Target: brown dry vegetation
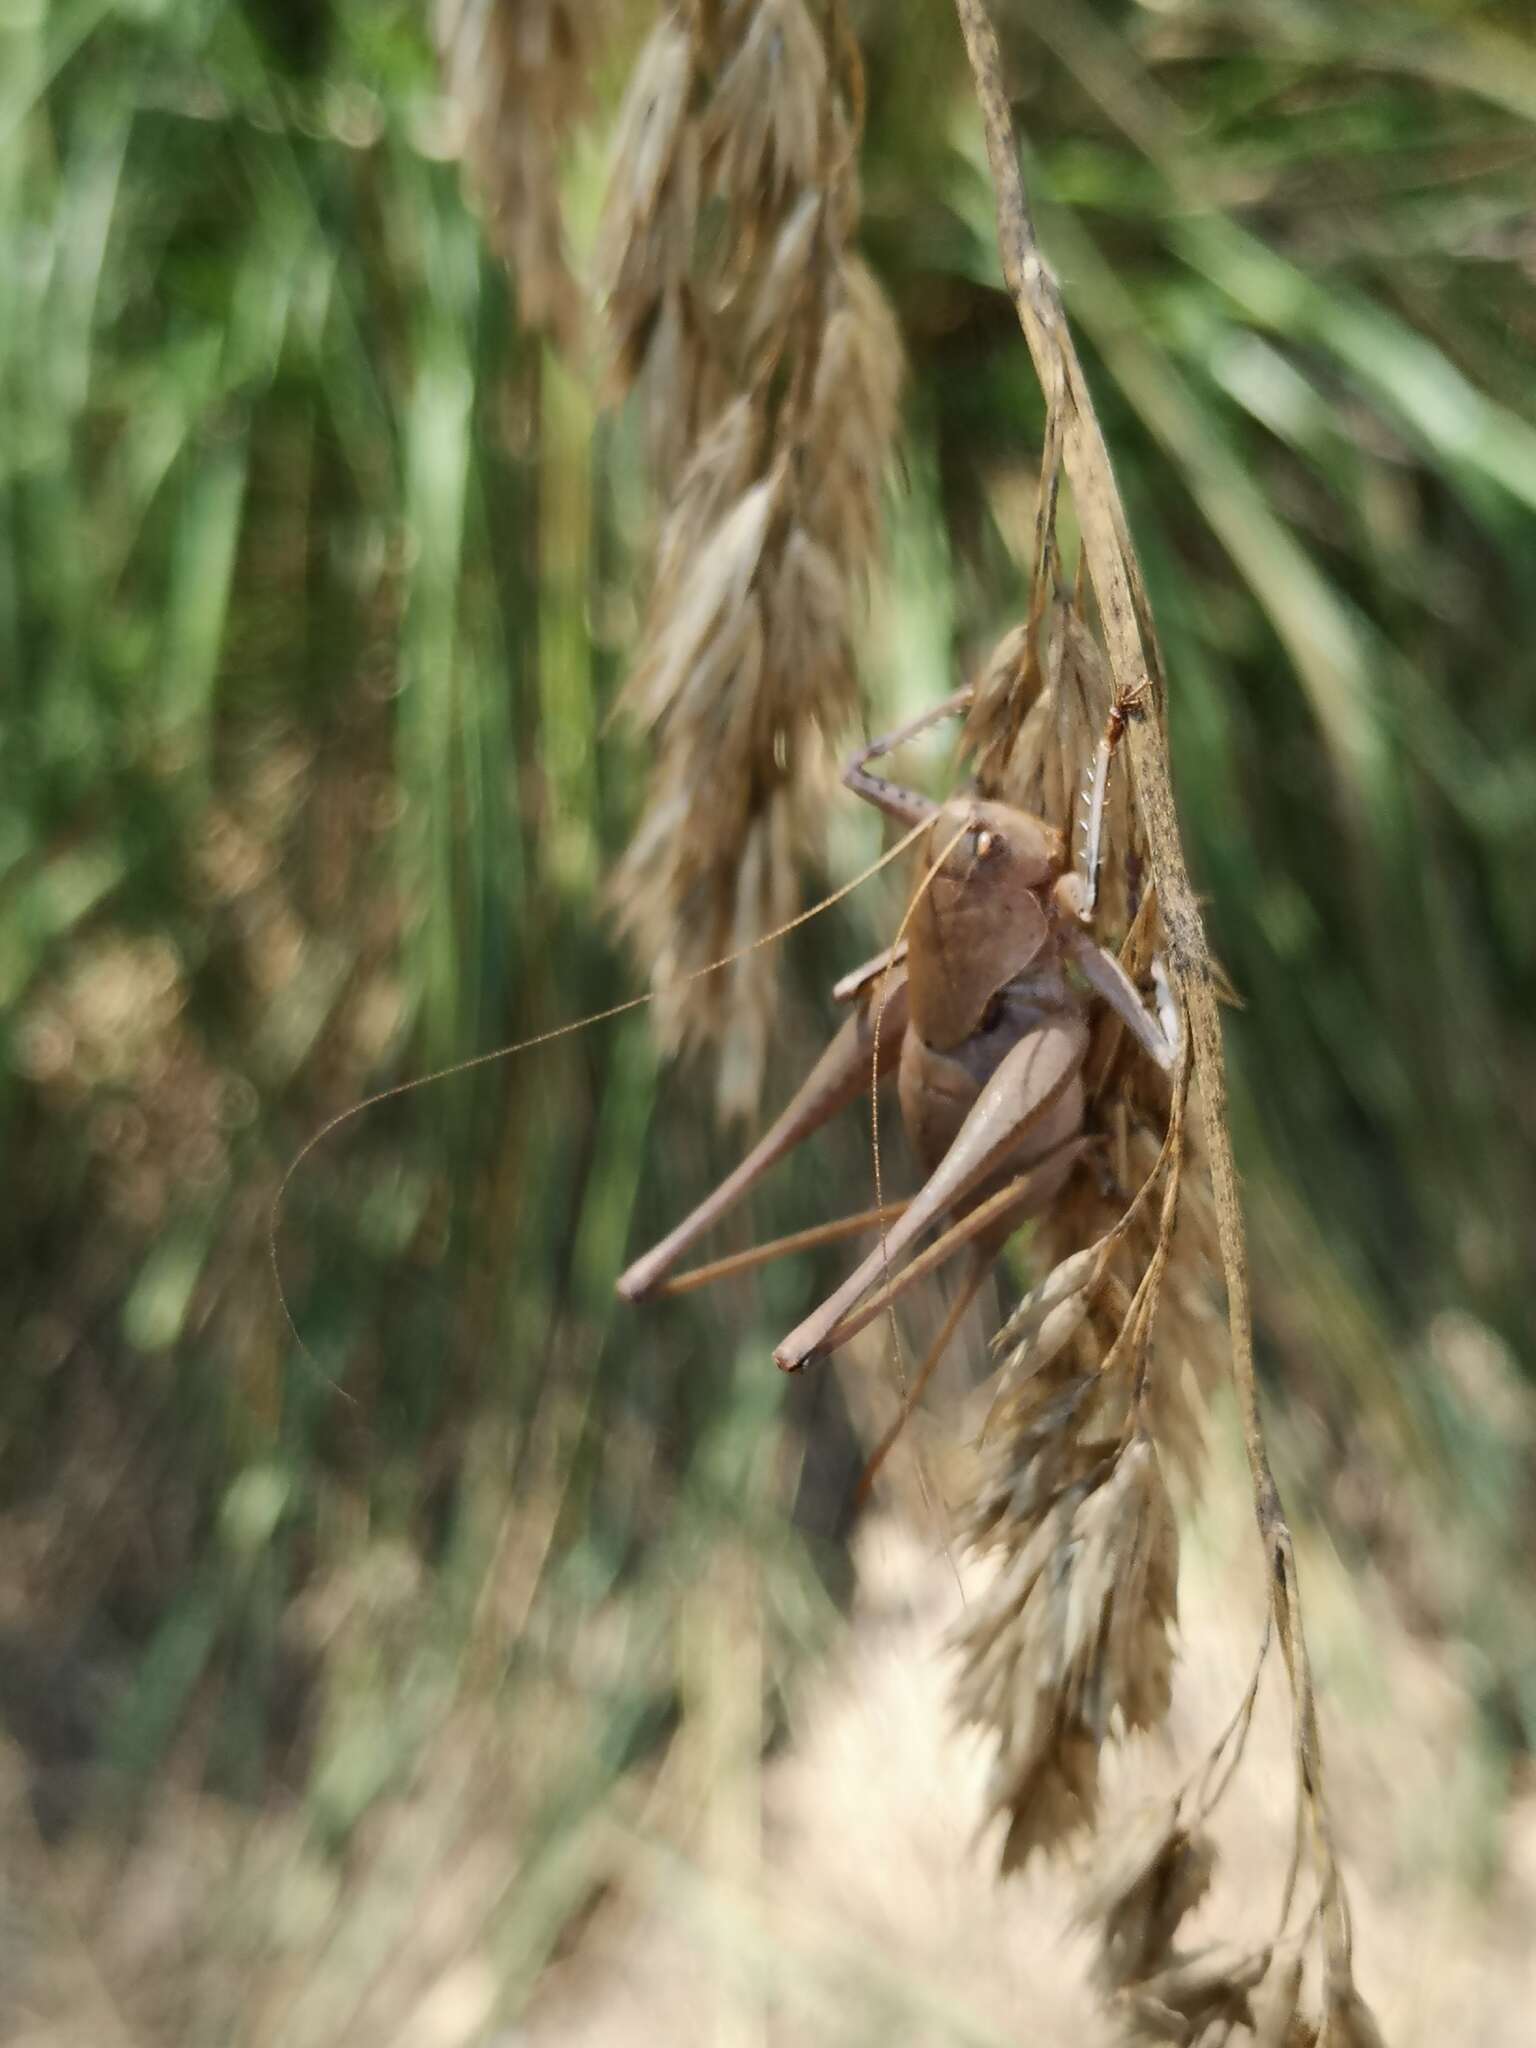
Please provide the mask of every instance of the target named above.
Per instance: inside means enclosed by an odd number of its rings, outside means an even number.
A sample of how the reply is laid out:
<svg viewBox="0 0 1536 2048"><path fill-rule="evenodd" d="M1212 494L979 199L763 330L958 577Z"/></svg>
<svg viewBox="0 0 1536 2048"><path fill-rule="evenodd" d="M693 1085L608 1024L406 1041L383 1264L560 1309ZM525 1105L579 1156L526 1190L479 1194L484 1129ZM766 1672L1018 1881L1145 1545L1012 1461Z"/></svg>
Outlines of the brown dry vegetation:
<svg viewBox="0 0 1536 2048"><path fill-rule="evenodd" d="M792 0L665 12L637 60L617 133L595 266L621 392L638 386L664 508L642 635L622 703L653 746L648 802L613 882L620 923L655 991L664 1044L717 1044L721 1111L739 1119L758 1103L778 984L772 960L760 951L703 980L698 970L780 928L797 909L798 871L828 792L829 744L848 731L857 705L856 641L867 580L878 550L882 491L891 460L902 349L881 287L855 251L863 82L857 49L838 28L837 12Z"/></svg>
<svg viewBox="0 0 1536 2048"><path fill-rule="evenodd" d="M467 1711L444 1722L411 1797L383 1802L341 1870L315 1854L298 1822L167 1789L126 1863L85 1841L45 1849L32 1828L11 1753L0 1852L6 1951L3 2038L15 2048L71 2048L197 2038L295 2048L624 2048L653 2041L996 2048L1115 2040L1093 1980L1096 1939L1073 1919L1094 1872L1088 1861L995 1883L995 1842L978 1840L990 1765L984 1751L952 1732L953 1636L986 1593L988 1574L937 1545L930 1518L883 1513L860 1534L853 1626L833 1657L796 1683L787 1736L764 1758L756 1691L763 1659L739 1564L697 1588L689 1628L704 1669L700 1716L650 1795L602 1815L523 1903L526 1925L555 1927L580 1900L586 1907L555 1950L506 1956L494 1928L527 1850L493 1718ZM1361 1985L1396 2048L1524 2048L1536 1986L1536 1784L1517 1785L1504 1812L1474 1788L1481 1758L1473 1692L1437 1643L1409 1635L1382 1580L1345 1572L1320 1532L1299 1531L1332 1768L1334 1825L1351 1871ZM1244 1688L1262 1609L1234 1430L1224 1425L1202 1503L1186 1528L1180 1650L1166 1736L1141 1743L1109 1774L1107 1837L1112 1843L1210 1744ZM1258 1706L1248 1764L1218 1818L1219 1894L1194 1923L1194 1939L1263 1939L1291 1818L1288 1716L1282 1686L1267 1684ZM532 1996L522 2021L497 2032L490 2019L518 1980Z"/></svg>
<svg viewBox="0 0 1536 2048"><path fill-rule="evenodd" d="M697 1095L657 1112L639 1035L546 1047L467 1113L367 1120L307 1164L278 1247L319 1358L293 1347L269 1288L260 1217L284 1164L330 1110L431 1060L614 1001L590 883L612 864L643 971L664 982L790 911L835 728L924 604L937 623L914 675L931 703L959 657L1029 606L986 674L967 737L979 775L1072 830L1079 783L1116 688L1159 673L1145 592L1083 374L1023 209L1003 183L1005 254L1042 390L993 283L990 206L947 7L945 120L893 116L867 210L855 164L864 91L837 0L714 0L663 15L632 90L598 263L638 432L598 431L578 371L595 335L563 214L570 122L593 88L592 11L551 0L442 5L440 97L419 20L383 40L364 0L336 77L275 87L229 16L173 7L75 51L47 10L17 11L25 174L0 186L24 249L5 364L19 571L0 603L28 688L0 813L13 1188L4 1282L20 1334L0 1432L0 2037L20 2044L244 2042L260 2048L679 2040L1179 2040L1253 2007L1263 2048L1311 2048L1288 1952L1267 1966L1290 1855L1317 1856L1336 2048L1374 2039L1352 1992L1331 1836L1351 1880L1359 1986L1394 2043L1524 2038L1536 1894L1527 1590L1532 1414L1515 1352L1528 1300L1526 979L1527 691L1501 610L1530 562L1529 237L1505 190L1536 95L1513 39L1411 38L1405 88L1385 43L1265 19L1252 30L1283 134L1401 134L1402 213L1351 212L1263 122L1240 18L1130 9L1112 51L1085 10L1010 10L1010 44L1095 385L1170 633L1180 781L1247 995L1245 1138L1286 1461L1351 1545L1347 1570L1312 1520L1298 1532L1321 1719L1302 1655L1290 1545L1261 1450L1210 963L1173 828L1161 687L1140 700L1112 788L1102 926L1146 987L1167 960L1202 1071L1167 1084L1099 1034L1092 1131L1115 1172L1080 1182L1036 1234L981 1470L948 1446L980 1420L953 1377L889 1475L896 1500L864 1531L846 1640L789 1519L837 1422L824 1380L781 1419L768 1353L799 1278L731 1292L708 1323L615 1316L610 1283L639 1234L712 1171ZM1229 1725L1253 1664L1265 1584L1224 1418L1202 1464L1200 1409L1225 1355L1212 1270L1222 1240L1238 1385L1299 1738L1271 1655L1243 1766L1206 1832L1166 1802ZM671 1039L726 1036L725 1105L754 1095L778 963L765 952L670 1007ZM861 222L920 364L912 491L880 560L901 351ZM1418 233L1479 270L1505 359L1416 254ZM843 1391L872 1442L898 1398L873 1344ZM857 1128L800 1173L807 1201L869 1179ZM886 87L918 0L855 12ZM657 750L644 798L601 711L622 697ZM461 170L514 289L523 335L458 197ZM655 463L655 530L637 512L639 443ZM1506 123L1473 149L1465 96ZM1245 829L1261 810L1290 821L1282 849ZM1296 1116L1286 1168L1258 1139Z"/></svg>
<svg viewBox="0 0 1536 2048"><path fill-rule="evenodd" d="M1106 817L1098 933L1127 992L1156 978L1167 989L1169 1073L1106 1015L1085 1071L1106 1165L1099 1204L1058 1196L1034 1248L1049 1269L1013 1319L985 1479L964 1510L968 1541L998 1559L996 1586L967 1624L958 1708L996 1747L989 1802L1004 1819L1003 1875L1096 1829L1106 1749L1161 1725L1168 1711L1179 1545L1165 1467L1199 1439L1186 1414L1187 1380L1230 1376L1240 1409L1271 1604L1253 1687L1272 1647L1283 1662L1295 1714L1295 1834L1274 1935L1219 1962L1177 1946L1183 1920L1205 1892L1216 1853L1202 1831L1243 1757L1252 1691L1125 1895L1105 1894L1105 1989L1138 2038L1181 2042L1245 2028L1331 2048L1374 2048L1376 2029L1354 1985L1348 1898L1334 1848L1292 1538L1269 1458L1257 1389L1245 1231L1233 1156L1217 974L1186 864L1169 759L1168 685L1140 562L1091 391L1024 190L1000 46L983 0L956 0L996 201L1002 269L1045 406L1029 621L993 659L969 706L980 791L1028 805L1073 848L1094 730L1121 736L1131 791ZM868 351L832 348L862 125L862 65L838 7L744 0L720 11L666 12L639 60L619 133L599 265L623 375L659 384L664 431L652 443L668 496L645 635L628 692L655 737L652 798L620 869L619 902L657 977L667 1041L691 1027L721 1036L722 1107L743 1110L755 1099L766 1046L770 970L736 953L789 924L793 865L787 827L798 753L848 718L856 575L833 575L833 533L855 534L854 569L867 570L885 433L868 442ZM1214 1236L1226 1301L1225 1340L1213 1318L1157 1322L1164 1297L1199 1295L1203 1241ZM715 177L729 231L704 279L692 275L702 181ZM1081 550L1071 585L1059 525L1069 503ZM938 940L926 957L961 978L991 962L951 964ZM711 959L738 993L722 1010ZM1101 860L1096 821L1084 897Z"/></svg>
<svg viewBox="0 0 1536 2048"><path fill-rule="evenodd" d="M808 1678L794 1705L792 1741L764 1768L762 1826L747 1839L674 1857L641 1842L618 1896L548 1982L528 2024L537 2048L573 2048L664 2039L960 2042L996 2048L1120 2039L1092 1982L1097 1938L1074 1918L1094 1868L1034 1870L999 1887L990 1877L995 1843L977 1841L990 1767L985 1751L952 1735L948 1643L989 1591L986 1568L956 1565L910 1522L881 1517L859 1539L859 1595L851 1636L827 1670ZM1387 2039L1401 2048L1520 2048L1536 1994L1536 1786L1527 1785L1496 1823L1475 1888L1468 1883L1471 1846L1452 1819L1478 1766L1474 1703L1436 1645L1409 1637L1381 1580L1347 1573L1315 1530L1299 1538L1322 1686L1336 1831L1351 1874L1360 1981ZM1235 1433L1222 1430L1223 1477L1212 1474L1184 1542L1180 1648L1166 1737L1143 1743L1113 1773L1104 1836L1113 1846L1215 1738L1245 1687L1263 1599L1251 1561L1251 1515L1234 1477ZM1283 1685L1264 1686L1246 1767L1214 1826L1220 1849L1218 1895L1192 1924L1193 1944L1261 1942L1272 1929L1277 1865L1290 1824L1289 1716ZM757 1796L724 1780L715 1785L721 1804Z"/></svg>

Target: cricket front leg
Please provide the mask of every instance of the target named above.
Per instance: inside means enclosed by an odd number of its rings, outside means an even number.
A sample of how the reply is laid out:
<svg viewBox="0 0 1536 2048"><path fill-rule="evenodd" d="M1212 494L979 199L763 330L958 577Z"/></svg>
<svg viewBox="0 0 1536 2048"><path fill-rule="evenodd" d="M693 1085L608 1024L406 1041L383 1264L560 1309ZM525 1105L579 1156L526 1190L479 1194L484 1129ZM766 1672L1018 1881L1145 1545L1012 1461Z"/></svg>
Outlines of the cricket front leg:
<svg viewBox="0 0 1536 2048"><path fill-rule="evenodd" d="M1117 690L1096 754L1094 767L1084 791L1085 805L1083 859L1081 879L1083 916L1091 917L1096 907L1104 821L1112 761L1130 717L1137 711L1152 685L1145 676L1135 687Z"/></svg>
<svg viewBox="0 0 1536 2048"><path fill-rule="evenodd" d="M1119 959L1083 930L1069 928L1066 935L1068 953L1093 988L1122 1020L1142 1047L1165 1073L1173 1073L1179 1059L1178 1010L1170 995L1166 1004L1159 998L1159 1015L1152 1015Z"/></svg>
<svg viewBox="0 0 1536 2048"><path fill-rule="evenodd" d="M844 1023L784 1111L739 1166L662 1241L628 1268L617 1282L617 1293L628 1302L638 1302L657 1291L682 1256L738 1203L775 1163L869 1089L873 1075L883 1076L899 1058L909 1016L905 976L894 973Z"/></svg>
<svg viewBox="0 0 1536 2048"><path fill-rule="evenodd" d="M846 765L842 779L847 788L901 824L912 827L937 814L938 807L931 799L892 783L869 769L868 763L895 750L932 725L969 707L972 692L967 686L898 729L867 744Z"/></svg>

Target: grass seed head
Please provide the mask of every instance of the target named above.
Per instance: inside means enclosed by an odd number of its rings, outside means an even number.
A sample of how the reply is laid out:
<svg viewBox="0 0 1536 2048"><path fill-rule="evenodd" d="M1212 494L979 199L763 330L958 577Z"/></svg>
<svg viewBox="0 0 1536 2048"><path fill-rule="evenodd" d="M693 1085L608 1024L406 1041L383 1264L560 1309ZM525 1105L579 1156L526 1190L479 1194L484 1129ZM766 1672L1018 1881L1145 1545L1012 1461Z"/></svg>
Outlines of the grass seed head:
<svg viewBox="0 0 1536 2048"><path fill-rule="evenodd" d="M829 742L849 724L856 704L854 632L880 530L880 502L896 421L901 356L894 323L876 283L848 246L855 219L848 81L829 56L829 24L798 0L738 0L707 15L669 15L645 47L620 122L599 253L620 386L645 386L653 454L666 499L645 630L625 703L654 748L648 802L615 884L620 921L663 996L657 1022L669 1045L720 1044L719 1105L730 1115L753 1108L772 1021L773 966L756 957L680 990L677 979L729 950L751 945L793 914L797 865L828 778Z"/></svg>
<svg viewBox="0 0 1536 2048"><path fill-rule="evenodd" d="M962 1664L956 1699L963 1718L996 1739L988 1805L1004 1822L1003 1868L1020 1868L1035 1849L1055 1850L1096 1818L1100 1753L1105 1742L1157 1724L1167 1710L1177 1568L1177 1531L1154 1450L1144 1435L1107 1447L1084 1436L1099 1389L1068 1384L1007 1433L975 1539L1002 1556L992 1587L970 1612L957 1639Z"/></svg>
<svg viewBox="0 0 1536 2048"><path fill-rule="evenodd" d="M733 10L745 25L718 72L702 127L706 167L712 185L751 219L774 217L820 181L824 121L828 118L830 69L823 39L800 0L758 0Z"/></svg>

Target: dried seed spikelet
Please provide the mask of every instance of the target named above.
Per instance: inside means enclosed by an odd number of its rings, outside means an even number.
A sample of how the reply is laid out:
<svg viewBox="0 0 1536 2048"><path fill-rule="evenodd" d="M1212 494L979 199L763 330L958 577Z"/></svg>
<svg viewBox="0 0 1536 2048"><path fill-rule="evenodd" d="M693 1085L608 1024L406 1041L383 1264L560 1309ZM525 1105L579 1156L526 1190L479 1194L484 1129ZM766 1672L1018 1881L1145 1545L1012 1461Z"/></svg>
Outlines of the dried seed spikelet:
<svg viewBox="0 0 1536 2048"><path fill-rule="evenodd" d="M1318 2026L1303 2012L1304 1955L1298 1947L1275 1958L1258 2005L1254 2036L1255 2048L1317 2048Z"/></svg>
<svg viewBox="0 0 1536 2048"><path fill-rule="evenodd" d="M1383 2036L1368 2007L1356 1989L1348 1972L1342 1969L1329 1975L1325 1984L1323 2024L1318 2036L1319 2048L1384 2048Z"/></svg>
<svg viewBox="0 0 1536 2048"><path fill-rule="evenodd" d="M793 915L796 871L836 736L856 709L853 624L878 542L880 499L896 424L901 350L880 289L848 247L857 209L851 166L855 92L830 50L828 20L801 0L732 0L711 10L669 11L645 48L622 117L598 257L622 389L639 382L650 410L652 450L668 496L643 638L624 704L652 739L654 763L646 810L615 879L619 921L664 996L656 1019L668 1044L721 1042L720 1106L738 1114L753 1107L772 1018L773 966L754 957L682 989L678 978L759 939Z"/></svg>
<svg viewBox="0 0 1536 2048"><path fill-rule="evenodd" d="M805 441L814 458L805 464L802 514L805 524L852 586L862 584L878 551L882 490L897 426L903 362L899 331L888 301L866 264L848 255L841 261L820 347Z"/></svg>
<svg viewBox="0 0 1536 2048"><path fill-rule="evenodd" d="M1320 2018L1314 2018L1304 2009L1305 1941L1304 1934L1272 1964L1260 1998L1254 2032L1254 2048L1384 2048L1383 2037L1344 1963L1324 1968Z"/></svg>
<svg viewBox="0 0 1536 2048"><path fill-rule="evenodd" d="M1135 1435L1121 1450L1095 1436L1103 1387L1084 1376L1046 1373L1033 1402L1022 1402L1003 1432L1004 1441L970 1533L975 1544L1004 1553L994 1583L969 1615L957 1641L963 1662L956 1697L963 1719L995 1736L998 1747L987 1803L1004 1821L1003 1870L1019 1868L1035 1848L1055 1849L1096 1817L1100 1749L1106 1740L1155 1725L1167 1712L1177 1569L1177 1532L1154 1449L1145 1435Z"/></svg>
<svg viewBox="0 0 1536 2048"><path fill-rule="evenodd" d="M596 280L614 350L614 380L621 393L642 376L646 379L652 456L664 473L674 473L694 440L708 378L701 311L691 278L700 193L700 137L692 111L698 65L694 37L674 12L657 25L637 62L620 115L595 259Z"/></svg>
<svg viewBox="0 0 1536 2048"><path fill-rule="evenodd" d="M1164 1806L1135 1826L1079 1914L1084 1925L1099 1925L1101 1946L1095 1974L1105 1991L1118 1991L1167 1969L1173 1958L1173 1943L1183 1919L1198 1905L1209 1887L1215 1863L1215 1848L1206 1835L1192 1834L1179 1822L1176 1812Z"/></svg>
<svg viewBox="0 0 1536 2048"><path fill-rule="evenodd" d="M972 685L972 697L961 745L974 764L978 787L1005 798L1011 785L1008 773L1027 714L1039 702L1041 683L1037 661L1037 640L1028 624L1012 627L993 649Z"/></svg>
<svg viewBox="0 0 1536 2048"><path fill-rule="evenodd" d="M774 218L818 181L830 68L823 40L801 0L742 0L726 10L725 52L714 81L703 128L707 164L713 180L754 225ZM737 32L733 47L730 40L733 16Z"/></svg>
<svg viewBox="0 0 1536 2048"><path fill-rule="evenodd" d="M1213 2048L1234 2038L1239 2030L1254 2031L1252 1995L1269 1967L1268 1953L1205 1952L1176 1959L1164 1969L1120 1992L1113 2003L1127 2042L1141 2044L1178 2044L1178 2048Z"/></svg>
<svg viewBox="0 0 1536 2048"><path fill-rule="evenodd" d="M702 984L678 987L686 976L790 917L794 904L794 875L781 774L762 787L753 722L759 709L767 637L759 572L784 473L750 482L751 411L745 399L729 410L691 463L663 541L645 649L625 694L630 710L646 728L664 724L647 808L619 873L620 921L652 968L663 1032L675 1042L699 1031L730 1006L745 1032L767 1028L767 1011L752 1001L755 954ZM737 835L722 887L720 842L728 831Z"/></svg>
<svg viewBox="0 0 1536 2048"><path fill-rule="evenodd" d="M1063 1259L1021 1299L994 1340L994 1349L1008 1349L1003 1370L1005 1382L1021 1377L1026 1366L1034 1377L1046 1370L1075 1331L1087 1311L1088 1291L1094 1282L1106 1245L1101 1241Z"/></svg>
<svg viewBox="0 0 1536 2048"><path fill-rule="evenodd" d="M602 35L603 0L437 0L436 33L445 86L461 121L464 169L483 206L492 244L515 278L522 323L552 332L568 347L576 346L583 322L584 299L568 264L559 193L560 154L565 137L585 106L588 62Z"/></svg>

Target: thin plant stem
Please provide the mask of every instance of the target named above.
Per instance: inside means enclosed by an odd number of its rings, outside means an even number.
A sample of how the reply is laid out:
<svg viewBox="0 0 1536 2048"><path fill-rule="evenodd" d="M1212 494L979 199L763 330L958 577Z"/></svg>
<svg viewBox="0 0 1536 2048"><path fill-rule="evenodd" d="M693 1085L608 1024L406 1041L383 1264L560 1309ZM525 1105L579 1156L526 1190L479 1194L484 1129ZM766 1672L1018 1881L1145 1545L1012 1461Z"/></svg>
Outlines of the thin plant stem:
<svg viewBox="0 0 1536 2048"><path fill-rule="evenodd" d="M1082 534L1084 563L1093 587L1117 692L1133 703L1125 736L1167 939L1168 963L1187 1017L1203 1111L1228 1309L1231 1359L1254 1495L1255 1513L1269 1568L1269 1592L1293 1697L1299 1778L1315 1827L1317 1873L1330 1972L1350 1973L1349 1921L1324 1805L1322 1757L1313 1686L1301 1620L1294 1543L1271 1464L1263 1428L1255 1368L1246 1240L1228 1124L1228 1099L1216 980L1198 903L1188 875L1172 792L1166 733L1166 689L1148 599L1113 467L1054 278L1041 253L1021 173L996 36L984 0L956 0L957 13L975 83L995 197L1003 272L1050 412L1063 417L1062 464L1072 488Z"/></svg>

